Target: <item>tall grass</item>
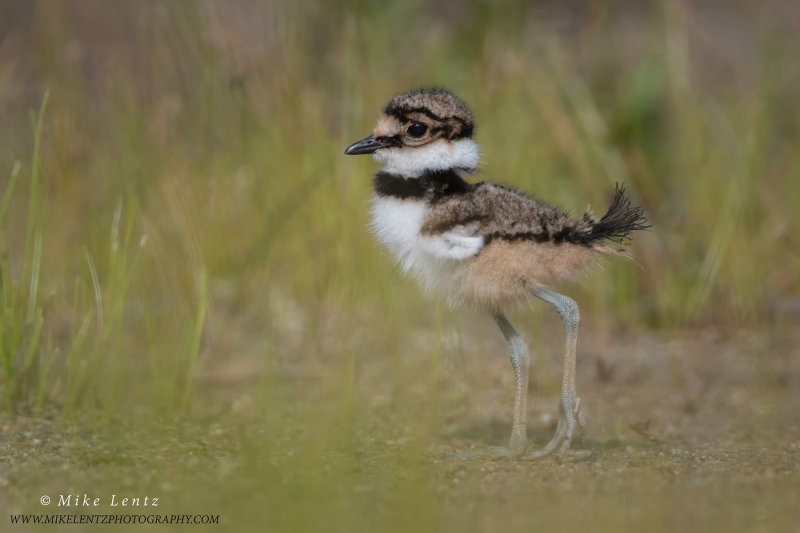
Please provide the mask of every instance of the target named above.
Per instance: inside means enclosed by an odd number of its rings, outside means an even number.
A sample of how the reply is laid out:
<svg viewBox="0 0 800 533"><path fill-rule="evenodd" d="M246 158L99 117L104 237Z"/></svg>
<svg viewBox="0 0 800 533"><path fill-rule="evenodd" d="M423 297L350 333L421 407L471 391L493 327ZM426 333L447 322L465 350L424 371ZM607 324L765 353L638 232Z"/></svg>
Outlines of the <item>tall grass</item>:
<svg viewBox="0 0 800 533"><path fill-rule="evenodd" d="M37 405L41 404L41 386L47 375L47 369L40 354L47 349L41 346L44 320L40 290L41 275L43 214L40 152L43 121L49 95L45 93L38 114L31 113L30 120L33 132L33 153L30 165L30 177L27 220L25 226L25 248L21 276L24 283L13 283L9 263L5 257L0 257L0 270L2 274L2 306L0 310L0 327L2 331L0 338L0 362L2 366L4 382L4 401L9 405L15 402L32 400L32 393L36 393ZM21 165L17 161L11 171L0 209L0 231L5 232L3 223L13 196Z"/></svg>

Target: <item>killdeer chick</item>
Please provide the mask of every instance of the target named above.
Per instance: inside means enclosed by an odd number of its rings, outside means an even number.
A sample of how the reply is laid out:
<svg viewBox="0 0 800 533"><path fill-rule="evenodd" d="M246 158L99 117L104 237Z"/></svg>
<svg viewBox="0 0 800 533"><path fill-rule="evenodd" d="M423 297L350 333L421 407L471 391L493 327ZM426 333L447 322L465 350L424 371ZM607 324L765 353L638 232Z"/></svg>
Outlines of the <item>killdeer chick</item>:
<svg viewBox="0 0 800 533"><path fill-rule="evenodd" d="M472 138L474 124L471 112L463 101L443 89L420 89L395 96L384 109L371 135L347 147L345 155L370 154L385 165L374 177L374 194L372 204L372 228L379 241L389 248L405 272L418 279L427 290L445 296L450 303L489 311L508 342L515 379L515 390L510 452L520 456L527 448L526 405L530 356L526 344L505 317L505 312L536 297L552 305L559 312L567 334L558 426L549 444L529 457L562 454L569 446L578 422L579 402L575 382L576 352L580 310L573 299L550 289L557 282L579 278L600 254L628 255L626 251L608 246L607 242L624 243L632 231L647 228L642 208L632 206L619 185L609 210L600 220L588 213L579 219L570 218L566 213L506 187L483 182L470 184L462 177L475 171L479 161L479 150Z"/></svg>

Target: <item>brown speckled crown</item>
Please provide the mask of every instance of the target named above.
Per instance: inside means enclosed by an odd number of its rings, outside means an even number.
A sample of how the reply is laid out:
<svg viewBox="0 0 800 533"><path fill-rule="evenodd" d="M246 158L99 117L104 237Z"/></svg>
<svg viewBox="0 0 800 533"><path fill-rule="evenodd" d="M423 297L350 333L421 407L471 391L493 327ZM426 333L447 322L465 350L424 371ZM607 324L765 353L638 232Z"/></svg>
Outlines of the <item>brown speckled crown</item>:
<svg viewBox="0 0 800 533"><path fill-rule="evenodd" d="M447 138L453 140L471 137L474 127L472 113L463 101L451 93L441 88L422 88L395 96L384 109L384 114L396 117L402 122L407 121L410 114L421 113L438 122L447 129Z"/></svg>

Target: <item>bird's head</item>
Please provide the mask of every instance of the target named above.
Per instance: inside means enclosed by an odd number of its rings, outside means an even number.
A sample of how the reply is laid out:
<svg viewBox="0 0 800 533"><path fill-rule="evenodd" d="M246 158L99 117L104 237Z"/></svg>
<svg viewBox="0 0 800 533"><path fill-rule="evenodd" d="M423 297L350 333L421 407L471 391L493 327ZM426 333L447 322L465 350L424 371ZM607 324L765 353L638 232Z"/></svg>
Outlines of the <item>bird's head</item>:
<svg viewBox="0 0 800 533"><path fill-rule="evenodd" d="M395 96L384 109L371 135L349 146L344 153L349 155L372 154L374 158L385 163L385 171L409 177L419 176L428 171L439 171L453 169L473 172L479 161L479 153L476 145L471 138L474 126L471 112L463 101L449 92L439 88L423 88Z"/></svg>

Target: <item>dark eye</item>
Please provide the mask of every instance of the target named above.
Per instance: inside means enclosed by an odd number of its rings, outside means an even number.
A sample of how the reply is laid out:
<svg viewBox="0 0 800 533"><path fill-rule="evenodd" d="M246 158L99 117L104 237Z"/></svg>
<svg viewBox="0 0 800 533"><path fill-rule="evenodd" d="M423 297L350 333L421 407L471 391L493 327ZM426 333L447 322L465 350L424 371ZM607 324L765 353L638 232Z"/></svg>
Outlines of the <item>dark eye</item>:
<svg viewBox="0 0 800 533"><path fill-rule="evenodd" d="M428 132L428 127L423 124L414 122L407 130L407 133L412 137L418 138L423 136Z"/></svg>

